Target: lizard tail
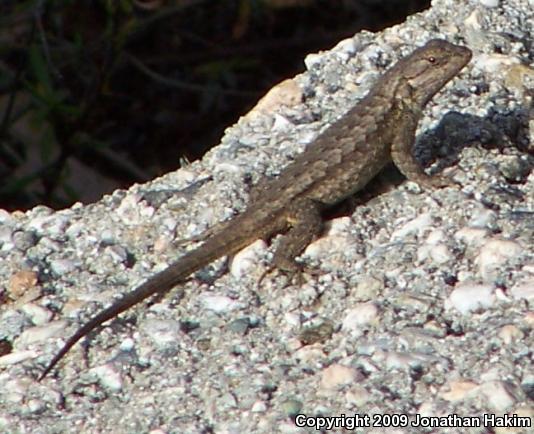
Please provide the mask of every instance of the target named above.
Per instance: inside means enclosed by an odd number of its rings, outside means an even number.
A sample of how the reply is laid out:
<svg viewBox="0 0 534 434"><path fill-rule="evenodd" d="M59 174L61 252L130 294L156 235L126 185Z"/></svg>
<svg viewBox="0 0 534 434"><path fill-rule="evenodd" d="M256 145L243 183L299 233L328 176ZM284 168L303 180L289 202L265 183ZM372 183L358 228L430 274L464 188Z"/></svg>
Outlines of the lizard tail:
<svg viewBox="0 0 534 434"><path fill-rule="evenodd" d="M103 323L115 317L136 304L157 293L162 294L170 290L178 283L185 280L189 275L215 260L223 256L235 253L251 242L250 234L229 231L224 233L219 233L209 238L199 247L187 253L176 262L154 276L149 278L134 290L127 293L107 308L99 312L73 334L53 358L39 377L37 381L41 381L56 365L63 357L78 341ZM234 237L228 239L228 233L235 233Z"/></svg>

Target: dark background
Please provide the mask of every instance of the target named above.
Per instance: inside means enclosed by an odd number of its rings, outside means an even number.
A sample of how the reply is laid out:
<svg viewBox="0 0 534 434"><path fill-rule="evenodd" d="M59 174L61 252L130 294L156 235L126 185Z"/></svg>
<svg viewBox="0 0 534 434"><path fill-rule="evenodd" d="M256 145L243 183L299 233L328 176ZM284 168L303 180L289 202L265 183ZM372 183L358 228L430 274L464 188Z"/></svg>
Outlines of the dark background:
<svg viewBox="0 0 534 434"><path fill-rule="evenodd" d="M429 1L315 0L35 0L2 0L0 9L0 207L10 210L28 208L41 204L56 208L66 207L76 201L90 202L115 189L145 181L177 168L185 161L197 159L218 142L224 129L248 111L266 91L278 82L304 70L303 61L306 54L329 48L362 29L376 31L403 21L406 16L429 7Z"/></svg>

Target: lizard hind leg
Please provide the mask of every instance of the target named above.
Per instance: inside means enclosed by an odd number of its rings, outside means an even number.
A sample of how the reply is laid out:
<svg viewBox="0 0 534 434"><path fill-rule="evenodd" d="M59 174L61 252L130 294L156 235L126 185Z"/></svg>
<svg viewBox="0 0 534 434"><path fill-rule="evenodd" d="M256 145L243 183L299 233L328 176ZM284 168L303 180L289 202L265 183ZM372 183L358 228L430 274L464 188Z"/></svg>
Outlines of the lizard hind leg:
<svg viewBox="0 0 534 434"><path fill-rule="evenodd" d="M273 258L272 263L259 279L258 284L269 274L276 269L287 275L290 283L296 276L298 284L302 282L302 267L295 262L295 257L299 255L305 249L308 244L320 235L323 229L323 223L320 211L321 207L317 202L310 199L305 199L294 202L285 212L285 216L289 229L283 236L276 248Z"/></svg>

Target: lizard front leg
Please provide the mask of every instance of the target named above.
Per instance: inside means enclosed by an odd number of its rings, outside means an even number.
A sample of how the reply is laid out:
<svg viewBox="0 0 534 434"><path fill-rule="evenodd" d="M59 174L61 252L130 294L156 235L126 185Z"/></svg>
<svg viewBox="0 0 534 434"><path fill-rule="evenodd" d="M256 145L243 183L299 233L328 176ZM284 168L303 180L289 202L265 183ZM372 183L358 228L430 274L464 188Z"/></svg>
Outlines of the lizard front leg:
<svg viewBox="0 0 534 434"><path fill-rule="evenodd" d="M453 185L449 179L438 175L430 176L425 173L413 154L413 145L415 141L415 136L419 115L415 113L408 108L403 108L402 113L398 121L402 128L398 129L393 138L391 149L391 156L394 163L403 175L409 180L414 182L427 189L440 188Z"/></svg>

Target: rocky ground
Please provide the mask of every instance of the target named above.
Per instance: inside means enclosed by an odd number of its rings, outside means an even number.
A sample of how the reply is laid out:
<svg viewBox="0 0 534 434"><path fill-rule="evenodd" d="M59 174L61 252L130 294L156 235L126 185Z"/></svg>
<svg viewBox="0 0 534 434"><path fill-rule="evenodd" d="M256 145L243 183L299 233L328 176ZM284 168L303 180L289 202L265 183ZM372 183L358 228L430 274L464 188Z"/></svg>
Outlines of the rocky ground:
<svg viewBox="0 0 534 434"><path fill-rule="evenodd" d="M341 424L330 432L401 433L424 432L513 433L534 432L534 344L534 135L533 105L534 87L534 2L436 0L431 9L379 34L360 33L324 53L306 57L308 72L275 88L254 110L229 129L222 142L201 161L149 183L113 193L95 204L54 212L41 206L26 213L0 213L0 431L8 433L224 433L315 432L335 422ZM429 104L419 130L416 152L424 164L440 157L430 171L442 170L462 187L427 192L393 175L333 214L325 235L309 246L301 258L307 267L322 273L305 273L305 283L296 285L275 272L258 284L273 248L260 240L227 261L219 260L167 296L129 311L81 345L76 345L49 377L38 383L36 378L66 338L96 311L176 259L193 244L181 242L244 209L250 182L276 174L324 128L362 98L380 73L405 54L436 36L469 46L475 55L468 67ZM530 428L512 427L528 421ZM438 428L426 428L429 423L443 424Z"/></svg>

